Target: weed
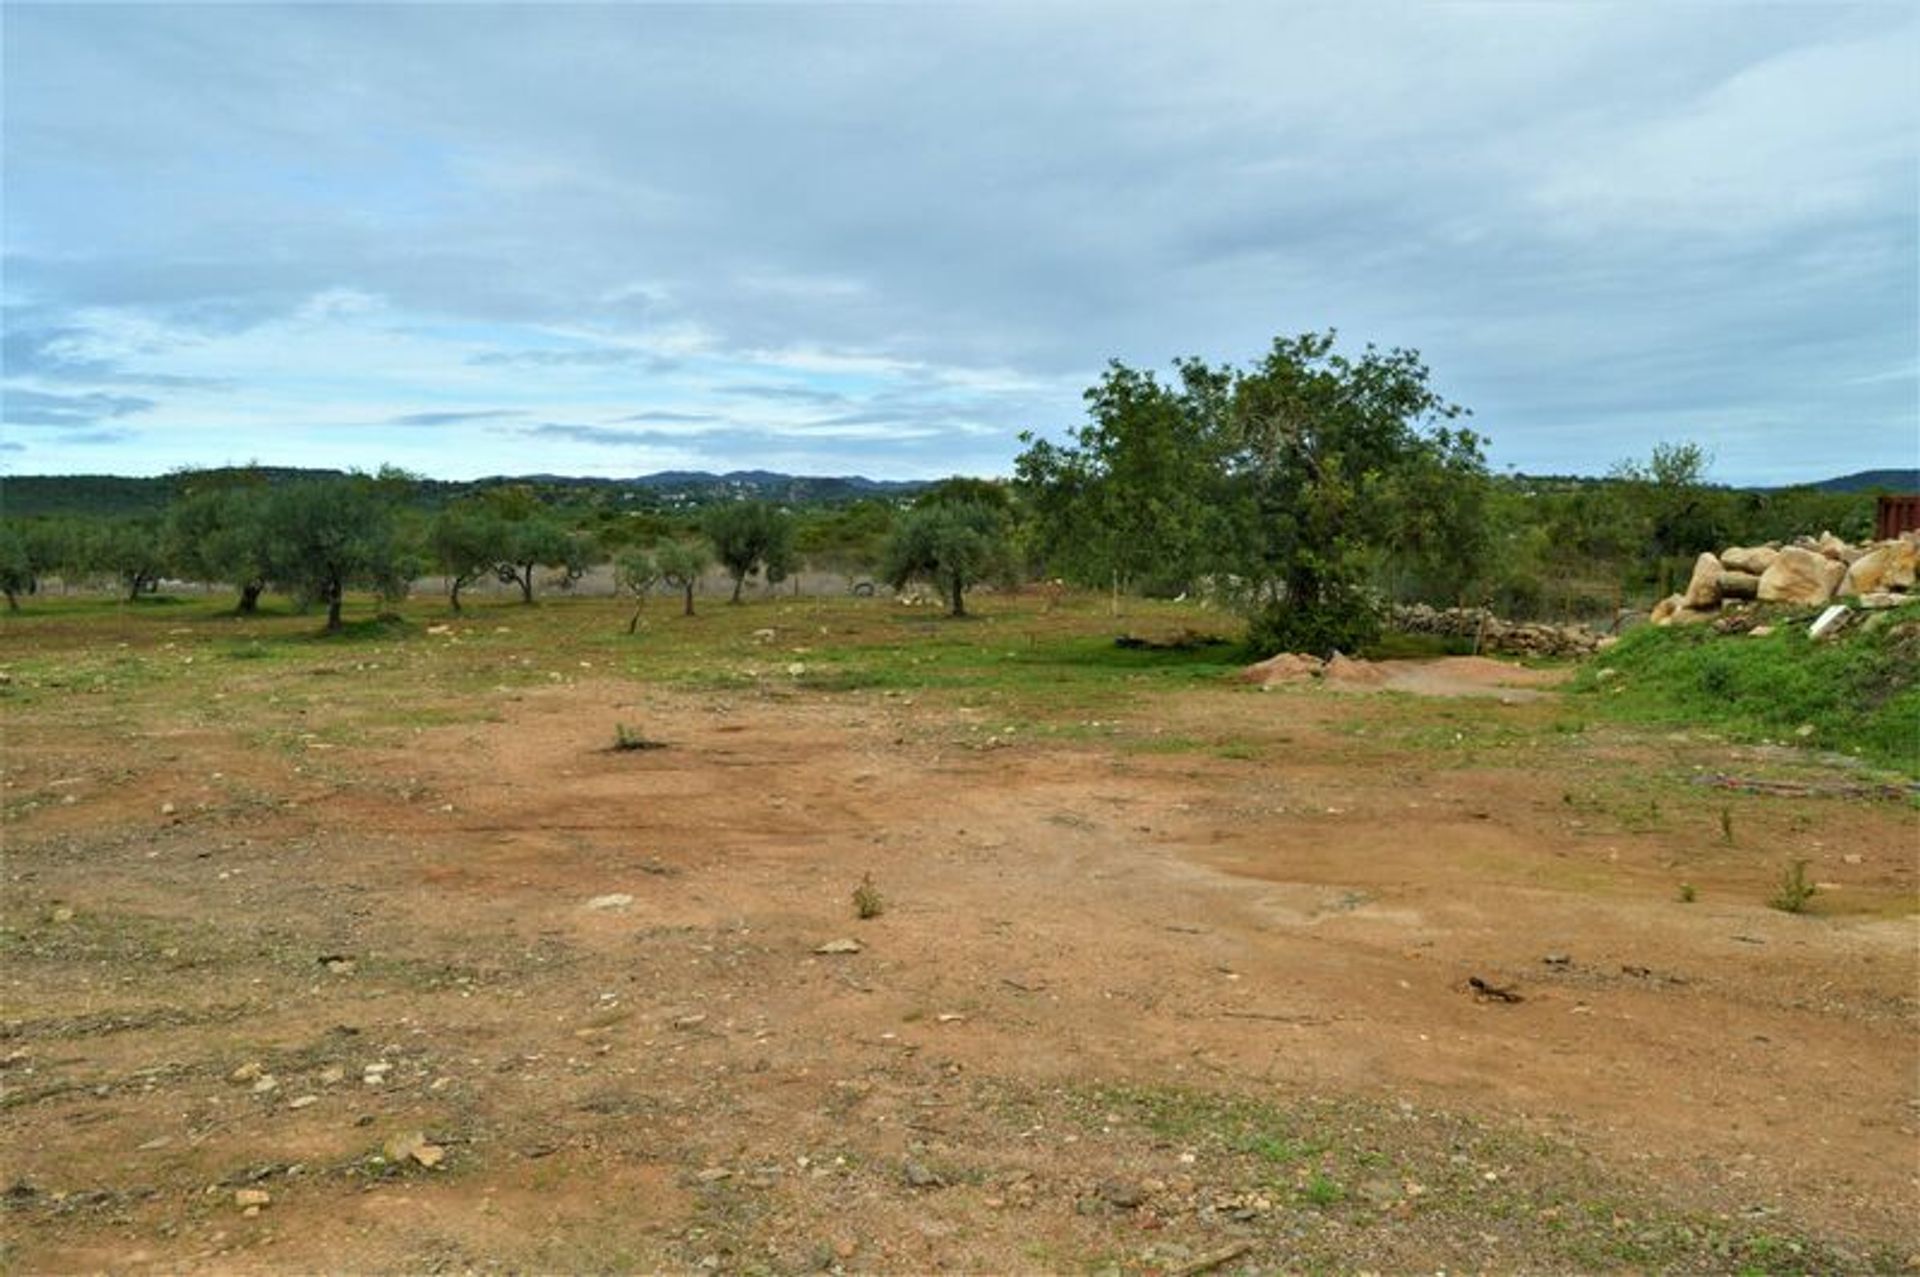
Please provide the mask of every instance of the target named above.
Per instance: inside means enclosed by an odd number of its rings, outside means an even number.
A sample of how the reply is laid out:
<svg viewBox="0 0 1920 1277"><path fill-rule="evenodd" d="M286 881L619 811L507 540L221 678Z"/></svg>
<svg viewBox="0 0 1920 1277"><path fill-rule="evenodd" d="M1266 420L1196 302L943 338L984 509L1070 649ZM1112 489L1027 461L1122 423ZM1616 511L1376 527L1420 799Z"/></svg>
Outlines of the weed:
<svg viewBox="0 0 1920 1277"><path fill-rule="evenodd" d="M1344 1199L1346 1195L1344 1188L1336 1181L1322 1173L1316 1172L1307 1182L1302 1190L1302 1196L1309 1204L1322 1208L1334 1206Z"/></svg>
<svg viewBox="0 0 1920 1277"><path fill-rule="evenodd" d="M1732 845L1735 840L1732 812L1730 807L1724 806L1720 809L1719 818L1719 823L1722 840L1726 845Z"/></svg>
<svg viewBox="0 0 1920 1277"><path fill-rule="evenodd" d="M1819 889L1806 878L1806 870L1809 863L1806 859L1795 859L1783 870L1776 892L1767 902L1770 907L1783 912L1796 914L1805 912L1808 903Z"/></svg>
<svg viewBox="0 0 1920 1277"><path fill-rule="evenodd" d="M1697 899L1697 891L1694 884L1682 882L1679 887L1678 900L1682 903L1694 903Z"/></svg>
<svg viewBox="0 0 1920 1277"><path fill-rule="evenodd" d="M637 730L623 723L616 723L614 743L612 749L617 752L648 750L664 748L663 743L646 738Z"/></svg>
<svg viewBox="0 0 1920 1277"><path fill-rule="evenodd" d="M854 889L852 897L857 917L864 920L879 916L884 911L885 901L873 884L870 873L864 874L861 881Z"/></svg>

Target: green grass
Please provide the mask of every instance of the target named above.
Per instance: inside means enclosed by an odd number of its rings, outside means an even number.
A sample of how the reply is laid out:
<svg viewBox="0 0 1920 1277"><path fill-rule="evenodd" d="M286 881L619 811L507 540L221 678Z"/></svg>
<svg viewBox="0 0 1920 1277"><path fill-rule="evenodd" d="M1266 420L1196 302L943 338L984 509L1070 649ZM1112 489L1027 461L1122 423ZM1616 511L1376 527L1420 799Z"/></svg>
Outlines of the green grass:
<svg viewBox="0 0 1920 1277"><path fill-rule="evenodd" d="M1910 776L1920 776L1920 605L1909 605L1891 614L1871 634L1855 630L1830 643L1808 640L1802 623L1782 621L1769 636L1720 635L1703 626L1638 628L1579 674L1573 686L1596 712L1618 719L1700 727L1740 740L1769 740L1847 752Z"/></svg>

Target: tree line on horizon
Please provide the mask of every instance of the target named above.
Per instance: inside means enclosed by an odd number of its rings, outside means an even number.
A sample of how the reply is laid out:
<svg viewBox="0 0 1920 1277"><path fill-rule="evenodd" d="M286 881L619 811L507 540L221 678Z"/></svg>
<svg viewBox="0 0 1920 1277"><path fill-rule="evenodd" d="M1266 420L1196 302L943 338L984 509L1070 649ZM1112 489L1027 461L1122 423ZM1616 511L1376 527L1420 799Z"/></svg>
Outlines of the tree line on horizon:
<svg viewBox="0 0 1920 1277"><path fill-rule="evenodd" d="M350 590L393 601L429 572L443 577L451 610L474 583L496 579L533 603L541 570L564 589L597 563L611 563L617 587L639 604L657 590L678 595L686 612L709 565L725 571L737 603L749 579L777 586L803 567L894 584L927 580L957 616L975 584L1055 579L1125 597L1203 595L1240 611L1255 650L1352 651L1378 633L1388 600L1487 605L1506 615L1593 614L1666 593L1700 550L1829 529L1857 539L1871 522L1872 496L1811 490L1737 491L1708 483L1709 457L1695 444L1660 445L1646 461L1622 462L1604 481L1537 481L1491 475L1466 410L1434 393L1418 352L1367 347L1349 355L1328 332L1281 338L1247 368L1178 359L1167 378L1114 361L1086 395L1086 419L1057 442L1025 435L1011 482L953 477L916 493L801 505L735 499L690 510L633 509L528 484L487 484L434 503L441 486L393 469L318 477L245 469L179 473L165 511L123 518L0 517L0 583L12 609L44 579L114 581L131 601L174 579L230 584L243 614L269 590L325 611L327 628L337 628Z"/></svg>

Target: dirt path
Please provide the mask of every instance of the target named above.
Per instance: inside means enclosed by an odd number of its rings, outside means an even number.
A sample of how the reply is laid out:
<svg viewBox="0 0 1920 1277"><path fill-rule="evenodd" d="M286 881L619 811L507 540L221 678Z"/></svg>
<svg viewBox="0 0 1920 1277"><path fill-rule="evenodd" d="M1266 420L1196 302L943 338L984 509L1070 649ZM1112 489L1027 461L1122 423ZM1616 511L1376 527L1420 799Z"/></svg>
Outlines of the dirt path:
<svg viewBox="0 0 1920 1277"><path fill-rule="evenodd" d="M1248 1263L1325 1250L1389 1267L1428 1259L1506 1268L1538 1257L1501 1219L1543 1149L1706 1218L1906 1251L1916 1247L1914 812L1897 804L1742 805L1738 843L1719 837L1702 809L1637 825L1636 779L1678 759L1595 741L1536 758L1539 716L1506 753L1498 715L1551 715L1550 702L1474 705L1455 733L1484 749L1438 756L1392 702L1313 690L1212 689L1130 711L1175 748L1029 740L977 716L882 694L668 692L588 680L506 701L497 721L431 728L400 748L321 750L284 765L211 728L169 740L168 785L115 789L97 758L44 756L41 785L70 772L86 801L17 821L10 839L5 1130L14 1265L24 1271L209 1265L232 1270L707 1267L712 1269L1180 1267L1244 1236ZM1166 1115L1166 1088L1300 1115L1327 1104L1382 1151L1382 1170L1335 1186L1351 1205L1290 1216L1240 1180L1263 1145L1222 1152ZM1817 841L1832 910L1801 918L1763 907L1779 854ZM1414 1199L1453 1175L1468 1223L1422 1222ZM651 724L668 748L620 754L604 748L614 714ZM1325 1164L1303 1155L1262 1172L1313 1199ZM415 1129L446 1154L432 1172L381 1150ZM856 921L848 893L869 872L888 907ZM157 816L156 792L187 794L188 777L213 796ZM233 1194L251 1188L272 1201L250 1216ZM1474 977L1520 1000L1475 996ZM815 952L848 937L860 953Z"/></svg>

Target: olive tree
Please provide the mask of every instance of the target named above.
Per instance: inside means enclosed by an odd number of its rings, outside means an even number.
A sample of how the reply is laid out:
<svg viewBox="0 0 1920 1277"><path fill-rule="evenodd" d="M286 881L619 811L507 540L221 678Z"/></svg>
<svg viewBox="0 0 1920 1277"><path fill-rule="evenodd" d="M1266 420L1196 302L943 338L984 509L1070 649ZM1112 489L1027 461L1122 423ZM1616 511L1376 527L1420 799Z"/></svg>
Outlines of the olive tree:
<svg viewBox="0 0 1920 1277"><path fill-rule="evenodd" d="M662 582L681 593L683 600L683 616L695 616L694 596L701 577L711 560L710 552L706 546L696 541L675 540L662 543L653 554Z"/></svg>
<svg viewBox="0 0 1920 1277"><path fill-rule="evenodd" d="M385 471L378 477L356 474L339 479L305 480L275 490L266 504L260 528L274 583L302 600L325 604L327 631L341 628L344 596L348 588L369 588L387 599L402 597L420 564L403 537L398 515L403 477Z"/></svg>
<svg viewBox="0 0 1920 1277"><path fill-rule="evenodd" d="M702 518L702 527L713 546L715 556L735 582L730 603L739 603L746 578L764 572L769 582L776 583L785 578L793 564L793 519L764 501L741 501L711 507Z"/></svg>
<svg viewBox="0 0 1920 1277"><path fill-rule="evenodd" d="M964 596L974 584L1004 569L1009 558L1005 512L979 502L961 501L920 506L905 512L896 524L885 551L883 575L897 590L913 578L930 579L948 602L951 616L966 616Z"/></svg>

